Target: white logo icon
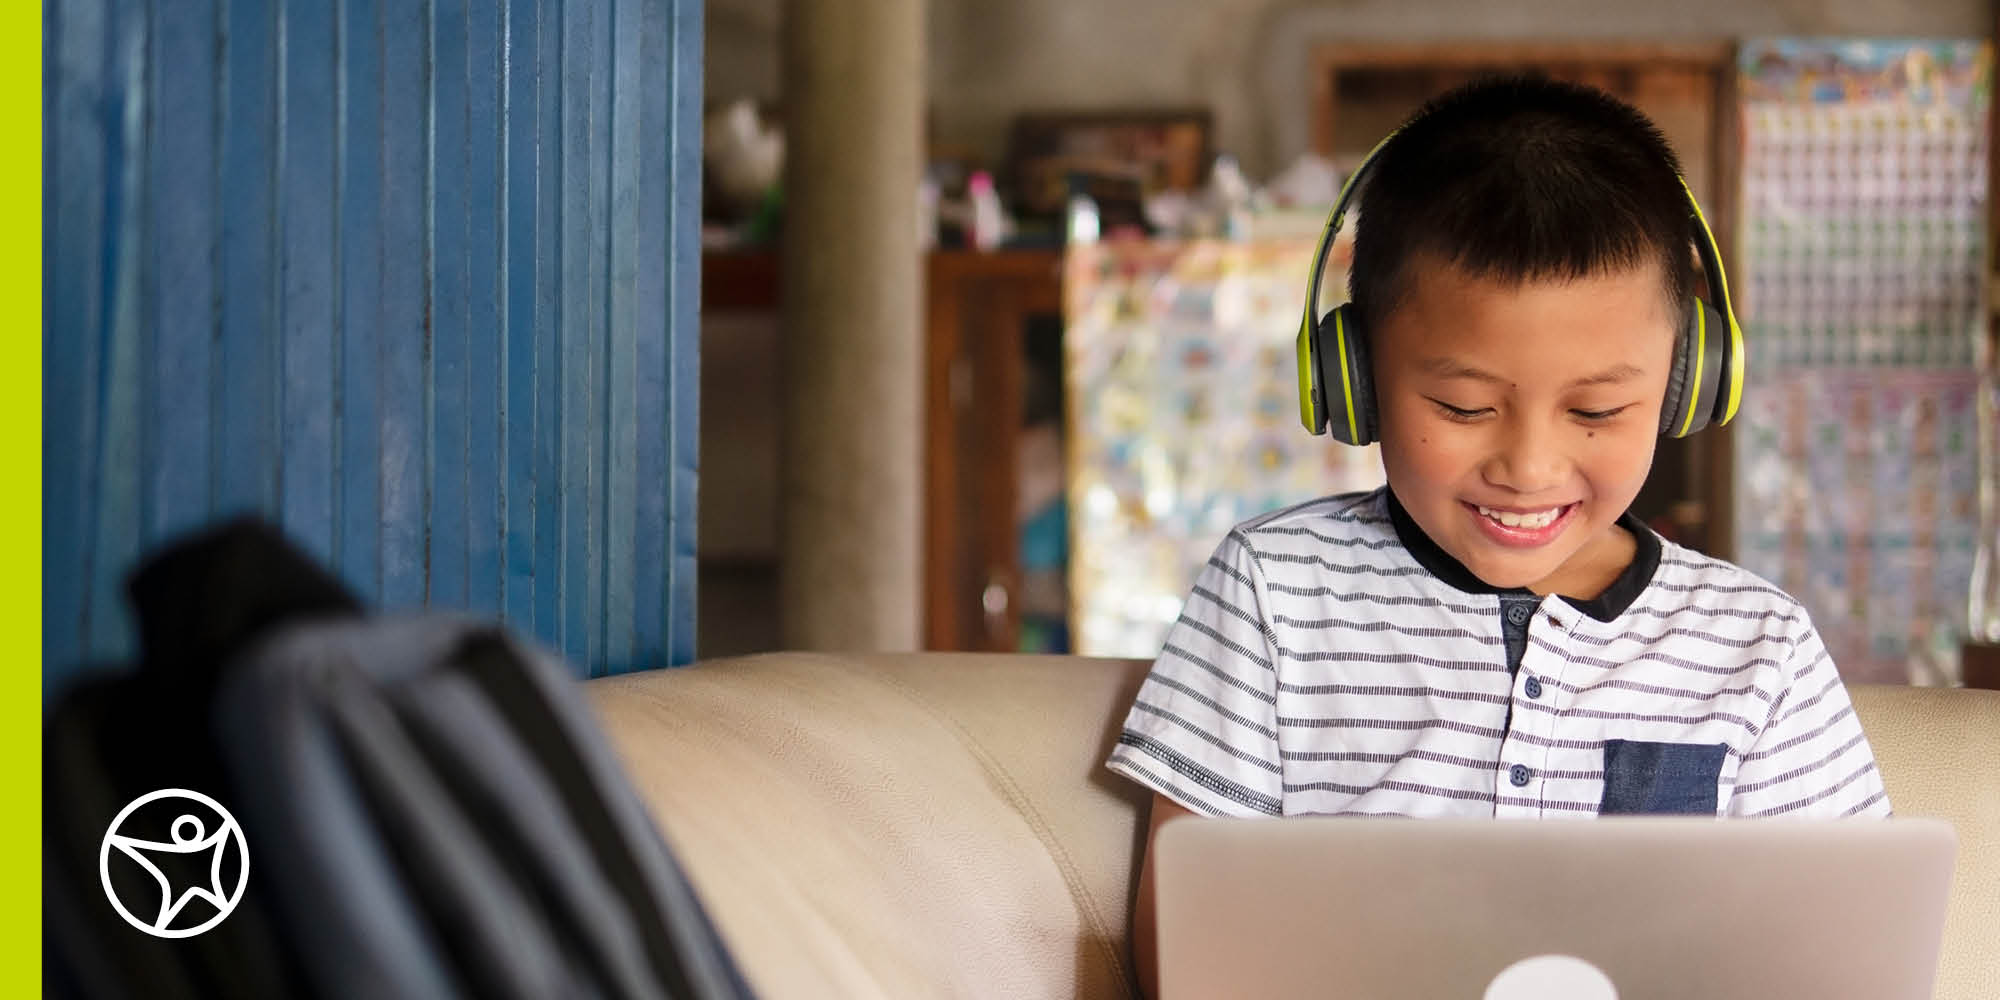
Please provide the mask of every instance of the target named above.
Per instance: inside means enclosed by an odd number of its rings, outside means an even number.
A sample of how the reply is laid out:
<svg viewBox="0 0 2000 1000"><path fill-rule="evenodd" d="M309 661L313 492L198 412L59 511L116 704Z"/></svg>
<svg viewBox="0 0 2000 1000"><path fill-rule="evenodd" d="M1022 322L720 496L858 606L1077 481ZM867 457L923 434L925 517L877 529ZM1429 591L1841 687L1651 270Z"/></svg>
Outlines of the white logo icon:
<svg viewBox="0 0 2000 1000"><path fill-rule="evenodd" d="M200 793L183 789L163 789L140 797L123 808L109 826L100 850L100 875L107 898L126 921L143 932L162 938L185 938L195 936L219 924L238 905L247 884L249 860L245 838L234 817L215 800ZM196 803L209 811L213 829L193 812L182 812L170 825L170 841L163 842L130 837L120 832L130 817L143 806L162 799L179 799L184 808ZM114 847L150 874L160 890L156 908L150 899L132 901L132 907L114 890L111 874L111 860ZM206 884L176 890L154 856L181 856L199 859L206 852ZM174 927L174 922L188 903L198 898L216 909L213 915L194 927ZM232 848L237 861L234 887L225 891L222 883ZM151 919L143 919L134 912L155 911ZM128 887L127 894L138 895Z"/></svg>
<svg viewBox="0 0 2000 1000"><path fill-rule="evenodd" d="M1504 970L1488 985L1484 1000L1617 1000L1617 991L1609 977L1594 965L1580 958L1550 954L1523 959Z"/></svg>

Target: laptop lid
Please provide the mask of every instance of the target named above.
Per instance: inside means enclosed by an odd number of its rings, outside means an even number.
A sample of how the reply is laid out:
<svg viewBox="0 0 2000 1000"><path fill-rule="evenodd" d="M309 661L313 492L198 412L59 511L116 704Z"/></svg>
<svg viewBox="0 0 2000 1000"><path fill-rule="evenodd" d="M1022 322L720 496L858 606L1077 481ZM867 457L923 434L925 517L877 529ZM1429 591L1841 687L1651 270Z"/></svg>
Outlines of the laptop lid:
<svg viewBox="0 0 2000 1000"><path fill-rule="evenodd" d="M1165 1000L1222 997L1312 997L1588 1000L1701 997L1717 1000L1809 997L1824 1000L1916 1000L1931 997L1955 853L1955 835L1945 822L1915 819L1821 822L1663 817L1605 818L1587 823L1305 817L1278 821L1177 819L1160 828L1154 848L1160 991Z"/></svg>

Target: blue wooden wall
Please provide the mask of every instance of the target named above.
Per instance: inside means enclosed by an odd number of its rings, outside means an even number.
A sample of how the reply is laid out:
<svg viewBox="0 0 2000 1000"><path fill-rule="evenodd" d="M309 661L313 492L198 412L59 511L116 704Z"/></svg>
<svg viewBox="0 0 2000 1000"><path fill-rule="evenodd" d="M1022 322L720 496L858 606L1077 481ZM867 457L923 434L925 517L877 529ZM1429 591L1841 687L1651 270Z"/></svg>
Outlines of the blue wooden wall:
<svg viewBox="0 0 2000 1000"><path fill-rule="evenodd" d="M701 22L695 0L50 0L44 6L44 683L132 650L121 581L138 556L164 538L239 511L264 511L380 608L447 607L502 618L558 648L590 675L682 662L693 658Z"/></svg>

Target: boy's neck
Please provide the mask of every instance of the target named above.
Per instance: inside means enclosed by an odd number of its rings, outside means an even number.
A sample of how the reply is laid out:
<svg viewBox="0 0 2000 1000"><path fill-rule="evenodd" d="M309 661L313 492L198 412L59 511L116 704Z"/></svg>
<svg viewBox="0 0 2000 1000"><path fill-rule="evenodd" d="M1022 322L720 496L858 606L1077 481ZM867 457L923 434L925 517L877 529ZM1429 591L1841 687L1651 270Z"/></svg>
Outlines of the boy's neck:
<svg viewBox="0 0 2000 1000"><path fill-rule="evenodd" d="M1636 558L1638 546L1635 537L1622 523L1614 523L1604 534L1589 543L1548 577L1526 588L1539 596L1549 594L1582 600L1594 600L1616 583Z"/></svg>

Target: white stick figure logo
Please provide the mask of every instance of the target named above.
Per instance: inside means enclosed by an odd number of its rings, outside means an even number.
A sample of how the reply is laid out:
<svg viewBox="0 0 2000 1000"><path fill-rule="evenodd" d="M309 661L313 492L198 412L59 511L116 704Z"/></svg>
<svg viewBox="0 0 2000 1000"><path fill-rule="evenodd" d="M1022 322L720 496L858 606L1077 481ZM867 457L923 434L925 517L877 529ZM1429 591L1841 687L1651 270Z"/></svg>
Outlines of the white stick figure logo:
<svg viewBox="0 0 2000 1000"><path fill-rule="evenodd" d="M195 936L219 924L239 904L248 881L249 857L244 834L232 815L211 797L186 789L163 789L143 796L126 805L109 825L100 850L100 876L107 898L126 921L143 932L162 938L185 938ZM205 807L216 827L212 830L194 813L182 813L171 823L169 842L140 839L120 833L129 818L144 805L164 799L179 799ZM134 913L154 909L151 899L129 907L112 885L111 860L114 848L150 874L160 890L156 910L148 920ZM154 857L160 855L198 857L207 852L207 884L176 890ZM207 901L217 911L197 926L175 927L173 922L191 900ZM231 850L238 860L234 887L225 891L222 882Z"/></svg>

